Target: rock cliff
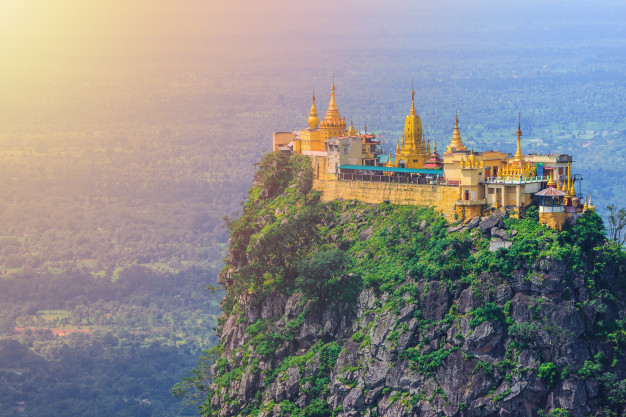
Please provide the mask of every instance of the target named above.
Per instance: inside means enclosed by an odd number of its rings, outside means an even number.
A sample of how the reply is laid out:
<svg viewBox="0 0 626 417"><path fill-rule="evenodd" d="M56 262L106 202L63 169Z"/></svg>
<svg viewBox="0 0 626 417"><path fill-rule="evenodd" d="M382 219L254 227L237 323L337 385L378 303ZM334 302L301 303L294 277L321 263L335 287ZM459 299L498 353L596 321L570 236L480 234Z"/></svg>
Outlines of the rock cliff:
<svg viewBox="0 0 626 417"><path fill-rule="evenodd" d="M560 233L539 224L531 207L522 219L512 219L503 212L462 225L450 225L429 207L370 205L349 201L322 203L309 188L310 174L304 161L272 154L263 161L241 217L229 224L231 239L226 265L220 277L227 289L219 331L219 357L211 368L212 381L202 413L215 416L551 416L626 415L626 337L624 313L625 254L619 246L605 240L601 219L592 213Z"/></svg>

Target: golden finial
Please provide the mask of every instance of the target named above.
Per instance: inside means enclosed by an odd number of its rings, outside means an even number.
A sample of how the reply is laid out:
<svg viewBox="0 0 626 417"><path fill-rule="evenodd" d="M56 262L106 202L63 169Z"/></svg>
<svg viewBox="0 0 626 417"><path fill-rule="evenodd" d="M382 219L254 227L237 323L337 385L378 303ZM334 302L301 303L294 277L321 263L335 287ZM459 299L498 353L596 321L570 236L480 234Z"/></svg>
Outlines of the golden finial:
<svg viewBox="0 0 626 417"><path fill-rule="evenodd" d="M466 147L463 145L460 133L458 126L458 107L457 109L455 119L455 126L454 128L452 140L449 147L450 151L465 151Z"/></svg>
<svg viewBox="0 0 626 417"><path fill-rule="evenodd" d="M585 196L585 202L583 208L583 212L588 211L589 208L587 200L587 196Z"/></svg>
<svg viewBox="0 0 626 417"><path fill-rule="evenodd" d="M310 109L310 114L308 119L308 123L309 129L313 130L318 128L319 124L319 118L317 117L317 113L315 103L315 98L314 91L313 89L312 101L312 105Z"/></svg>
<svg viewBox="0 0 626 417"><path fill-rule="evenodd" d="M338 110L335 98L335 96L334 73L333 76L333 81L331 87L331 96L328 109L325 118L330 120L335 119L340 119L340 114Z"/></svg>
<svg viewBox="0 0 626 417"><path fill-rule="evenodd" d="M566 197L571 198L575 196L575 191L573 185L573 183L571 177L571 162L568 162L568 173L567 192Z"/></svg>
<svg viewBox="0 0 626 417"><path fill-rule="evenodd" d="M414 96L415 94L413 89L411 92L412 101L412 105L410 110L410 114L411 116L415 116L416 114L416 112L414 104Z"/></svg>
<svg viewBox="0 0 626 417"><path fill-rule="evenodd" d="M428 138L427 145L427 153L430 154L431 154L430 140Z"/></svg>
<svg viewBox="0 0 626 417"><path fill-rule="evenodd" d="M547 183L547 187L550 188L554 188L556 184L556 183L552 177L550 175L550 177Z"/></svg>
<svg viewBox="0 0 626 417"><path fill-rule="evenodd" d="M589 205L588 207L589 211L594 212L595 212L595 205L594 207L592 200L592 196L590 192L589 197Z"/></svg>
<svg viewBox="0 0 626 417"><path fill-rule="evenodd" d="M516 134L517 136L517 146L516 153L515 153L513 161L519 163L523 163L524 161L524 156L521 149L521 138L522 134L521 129L521 112L519 113L518 124L518 130Z"/></svg>
<svg viewBox="0 0 626 417"><path fill-rule="evenodd" d="M351 137L356 136L356 131L353 125L352 119L347 133L347 136Z"/></svg>

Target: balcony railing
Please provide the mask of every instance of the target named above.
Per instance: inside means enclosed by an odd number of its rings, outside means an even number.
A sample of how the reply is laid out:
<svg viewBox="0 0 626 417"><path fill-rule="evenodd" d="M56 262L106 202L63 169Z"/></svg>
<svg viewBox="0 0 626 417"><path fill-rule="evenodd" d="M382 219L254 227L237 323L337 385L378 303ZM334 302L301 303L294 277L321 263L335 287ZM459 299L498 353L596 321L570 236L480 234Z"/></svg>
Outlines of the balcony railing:
<svg viewBox="0 0 626 417"><path fill-rule="evenodd" d="M483 205L487 204L487 203L486 199L482 199L478 200L458 200L456 201L456 205L461 206L472 206Z"/></svg>
<svg viewBox="0 0 626 417"><path fill-rule="evenodd" d="M400 176L402 175L395 176L371 174L349 173L338 173L338 180L345 181L365 181L387 183L412 184L431 185L439 185L438 180L419 176Z"/></svg>
<svg viewBox="0 0 626 417"><path fill-rule="evenodd" d="M549 180L548 176L523 177L521 176L516 178L508 177L509 178L489 177L484 178L479 182L490 184L488 183L499 184L527 184L531 183L544 182Z"/></svg>

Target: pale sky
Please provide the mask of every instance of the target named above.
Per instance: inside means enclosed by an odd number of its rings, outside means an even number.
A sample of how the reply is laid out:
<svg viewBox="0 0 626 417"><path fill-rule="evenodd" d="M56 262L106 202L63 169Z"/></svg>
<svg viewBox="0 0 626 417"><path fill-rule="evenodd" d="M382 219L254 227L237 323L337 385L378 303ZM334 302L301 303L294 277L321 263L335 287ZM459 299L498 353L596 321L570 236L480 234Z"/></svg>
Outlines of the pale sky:
<svg viewBox="0 0 626 417"><path fill-rule="evenodd" d="M112 0L105 1L84 0L0 0L0 58L4 64L59 63L66 62L83 63L133 60L134 54L167 58L167 53L175 51L174 43L197 43L201 48L226 47L233 40L254 43L291 40L303 49L331 40L339 44L357 41L355 47L365 47L367 43L358 44L359 39L374 39L385 34L400 37L426 31L443 39L447 37L462 37L464 27L477 24L496 30L515 30L516 26L531 26L536 17L558 19L565 15L580 19L582 24L589 19L618 19L625 16L623 2L614 0L596 1L558 1L554 2L485 0L468 2L447 0L333 1L300 2L291 0ZM328 43L327 48L338 47Z"/></svg>
<svg viewBox="0 0 626 417"><path fill-rule="evenodd" d="M273 71L279 78L282 65L305 67L310 63L315 62L325 72L319 77L328 78L337 67L336 58L349 55L361 57L355 68L374 60L380 62L386 58L376 55L389 49L427 57L410 49L438 51L440 47L460 53L481 48L518 48L527 45L545 44L549 48L572 47L584 42L586 34L592 31L605 31L612 42L626 35L626 2L619 0L552 1L534 0L476 0L468 2L459 0L323 0L312 2L283 0L0 0L0 125L4 108L10 108L20 98L54 107L53 99L61 93L70 102L76 93L91 94L78 83L98 84L104 75L119 78L118 91L126 92L124 83L134 85L142 81L142 75L164 66L178 64L193 73L198 62L204 65L204 78L210 78L206 63L225 71L244 73L252 78L255 71ZM40 100L36 95L43 90L51 97ZM108 91L114 88L100 82L101 90ZM595 33L595 40L603 37Z"/></svg>

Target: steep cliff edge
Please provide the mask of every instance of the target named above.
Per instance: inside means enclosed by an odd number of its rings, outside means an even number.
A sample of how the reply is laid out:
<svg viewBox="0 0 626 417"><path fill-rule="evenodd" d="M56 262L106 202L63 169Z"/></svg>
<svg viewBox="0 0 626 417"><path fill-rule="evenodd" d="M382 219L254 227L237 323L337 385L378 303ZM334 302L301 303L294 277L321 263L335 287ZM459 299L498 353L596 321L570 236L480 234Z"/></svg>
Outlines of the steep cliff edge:
<svg viewBox="0 0 626 417"><path fill-rule="evenodd" d="M534 209L527 210L526 219L511 219L502 213L454 228L429 208L411 206L371 205L350 201L323 203L311 188L312 176L306 159L269 155L262 161L240 218L229 223L230 247L220 279L227 289L219 331L220 338L219 357L211 368L212 380L202 414L214 416L554 416L625 415L626 381L625 255L620 247L605 240L601 218L591 213L560 234L537 223ZM509 249L493 249L504 242L511 242Z"/></svg>

